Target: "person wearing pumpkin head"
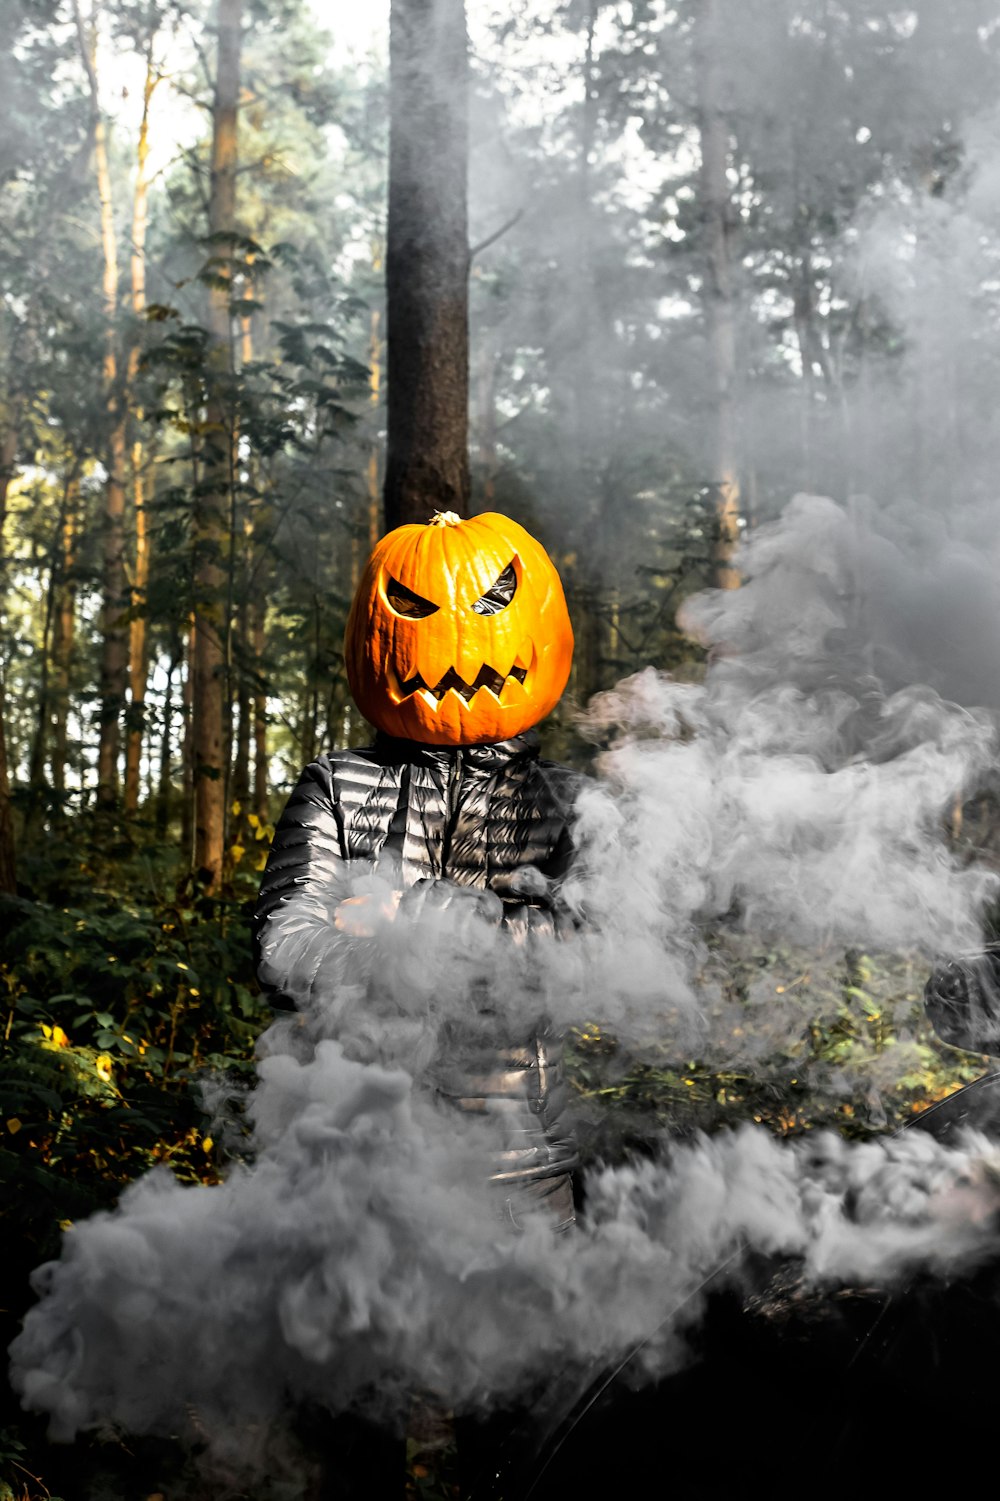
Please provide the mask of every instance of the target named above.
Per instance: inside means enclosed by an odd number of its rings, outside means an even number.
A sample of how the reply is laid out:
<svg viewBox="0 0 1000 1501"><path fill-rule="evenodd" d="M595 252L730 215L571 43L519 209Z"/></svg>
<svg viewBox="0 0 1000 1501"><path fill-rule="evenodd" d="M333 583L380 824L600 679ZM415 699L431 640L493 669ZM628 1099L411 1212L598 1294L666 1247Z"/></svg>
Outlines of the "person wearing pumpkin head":
<svg viewBox="0 0 1000 1501"><path fill-rule="evenodd" d="M266 990L301 1004L329 961L333 934L368 934L372 917L347 878L366 871L386 879L393 898L379 903L379 915L456 904L495 918L515 941L556 935L562 919L557 890L572 857L571 817L580 777L568 769L540 760L535 726L557 703L568 680L574 640L560 580L543 547L518 523L493 512L465 520L445 511L425 525L403 525L378 542L359 582L345 632L347 677L357 705L377 731L373 745L325 753L305 769L277 826L253 922L258 976ZM549 1214L557 1231L574 1224L572 1173L577 1164L576 1141L561 1119L565 1097L561 1040L539 1022L527 1036L486 1038L466 1047L455 1035L431 1071L436 1090L458 1109L500 1121L503 1132L490 1169L499 1215L516 1225L534 1209Z"/></svg>

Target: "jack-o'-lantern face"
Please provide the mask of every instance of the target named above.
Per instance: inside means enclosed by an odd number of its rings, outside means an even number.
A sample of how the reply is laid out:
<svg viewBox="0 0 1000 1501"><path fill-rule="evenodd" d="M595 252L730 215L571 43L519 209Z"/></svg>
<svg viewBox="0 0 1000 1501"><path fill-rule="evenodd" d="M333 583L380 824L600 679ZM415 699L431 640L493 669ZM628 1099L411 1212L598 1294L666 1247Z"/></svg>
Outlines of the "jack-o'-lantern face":
<svg viewBox="0 0 1000 1501"><path fill-rule="evenodd" d="M559 575L542 547L519 524L495 512L464 520L446 511L425 525L403 525L378 542L361 577L348 620L345 641L347 675L355 701L366 718L386 734L434 745L470 745L500 741L524 732L552 710L565 688L572 658L573 636Z"/></svg>

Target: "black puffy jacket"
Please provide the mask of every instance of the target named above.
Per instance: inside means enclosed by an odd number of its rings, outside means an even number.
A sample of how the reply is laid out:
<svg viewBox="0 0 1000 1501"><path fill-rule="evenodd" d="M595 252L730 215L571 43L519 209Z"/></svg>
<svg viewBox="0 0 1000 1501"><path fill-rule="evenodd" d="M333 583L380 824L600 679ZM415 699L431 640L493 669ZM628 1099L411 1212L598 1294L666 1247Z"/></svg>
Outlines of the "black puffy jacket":
<svg viewBox="0 0 1000 1501"><path fill-rule="evenodd" d="M349 873L384 872L407 888L439 881L492 894L502 903L501 922L513 934L554 934L559 921L554 893L572 858L571 815L580 777L569 770L539 759L537 734L530 732L509 741L474 747L440 748L379 735L372 747L325 754L305 769L278 823L253 922L258 974L266 990L298 996L320 970L329 951L332 906L346 893ZM504 1119L504 1149L494 1165L493 1181L504 1190L511 1218L529 1201L543 1199L561 1224L572 1222L570 1175L578 1160L575 1140L559 1123L566 1096L561 1040L541 1026L525 1038L496 1038L485 1054L446 1056L435 1070L436 1088L459 1108ZM284 949L277 935L293 926L298 937L295 985L283 971Z"/></svg>
<svg viewBox="0 0 1000 1501"><path fill-rule="evenodd" d="M1000 1055L1000 950L992 948L980 954L948 961L933 972L925 987L925 1006L936 1031L945 1042L974 1052Z"/></svg>

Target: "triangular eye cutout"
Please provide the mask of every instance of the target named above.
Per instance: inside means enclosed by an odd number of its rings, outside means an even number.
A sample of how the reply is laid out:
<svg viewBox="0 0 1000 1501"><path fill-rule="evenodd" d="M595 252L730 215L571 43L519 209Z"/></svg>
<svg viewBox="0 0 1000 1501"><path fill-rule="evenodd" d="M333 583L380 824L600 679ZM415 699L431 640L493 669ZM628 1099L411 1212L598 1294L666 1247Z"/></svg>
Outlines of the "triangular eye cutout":
<svg viewBox="0 0 1000 1501"><path fill-rule="evenodd" d="M424 618L436 612L439 607L410 590L395 579L390 577L387 581L385 589L387 599L396 613L409 618Z"/></svg>
<svg viewBox="0 0 1000 1501"><path fill-rule="evenodd" d="M473 606L473 610L480 615L492 615L500 612L510 604L516 592L517 580L513 562L505 569L494 583Z"/></svg>

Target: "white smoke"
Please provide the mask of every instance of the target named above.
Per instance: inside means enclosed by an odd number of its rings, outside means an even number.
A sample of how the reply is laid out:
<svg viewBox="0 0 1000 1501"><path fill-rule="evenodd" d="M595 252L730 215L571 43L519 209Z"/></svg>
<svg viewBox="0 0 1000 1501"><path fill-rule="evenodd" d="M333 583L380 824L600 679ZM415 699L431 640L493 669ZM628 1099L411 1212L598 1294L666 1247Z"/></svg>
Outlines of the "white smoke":
<svg viewBox="0 0 1000 1501"><path fill-rule="evenodd" d="M408 1074L348 1062L336 1044L324 1042L305 1066L274 1056L263 1064L255 1110L261 1135L258 1161L217 1188L183 1188L161 1169L129 1188L115 1213L99 1215L68 1233L62 1260L37 1274L43 1300L15 1345L15 1378L26 1405L50 1412L57 1437L110 1420L133 1432L172 1432L193 1406L204 1429L222 1440L277 1416L285 1402L309 1398L337 1411L362 1401L387 1420L403 1411L410 1391L423 1389L460 1408L513 1397L549 1370L589 1372L641 1343L648 1368L661 1371L680 1356L676 1312L693 1318L692 1296L720 1263L742 1247L799 1258L804 1279L816 1287L849 1279L885 1282L915 1268L956 1272L997 1252L998 1169L992 1144L971 1135L960 1148L946 1148L922 1133L853 1148L831 1134L785 1146L754 1127L699 1142L660 1161L603 1170L590 1180L590 1215L578 1234L555 1239L541 1220L527 1220L520 1235L503 1230L477 1181L474 1139L456 1143L453 1124L412 1093Z"/></svg>
<svg viewBox="0 0 1000 1501"><path fill-rule="evenodd" d="M850 1279L886 1284L916 1268L952 1273L998 1251L995 1148L980 1136L946 1148L922 1133L853 1147L830 1135L782 1144L754 1127L674 1149L655 1162L603 1168L588 1177L586 1223L560 1239L529 1215L515 1234L485 1182L495 1123L449 1114L423 1085L456 1032L509 1038L545 1014L560 1025L592 1016L634 1035L686 1044L702 1025L693 977L705 922L722 915L799 942L949 949L976 945L978 910L996 885L990 873L958 862L942 837L942 820L954 798L984 774L995 751L989 718L941 701L931 690L882 685L860 560L886 548L830 501L803 496L744 550L745 589L693 603L688 618L718 650L703 686L680 685L648 671L597 701L587 718L592 733L615 737L578 804L579 860L561 892L549 891L538 873L524 879L563 912L565 937L515 945L499 928L500 902L488 894L425 887L394 908L387 888L364 871L348 876L313 930L291 923L277 964L302 1009L263 1038L258 1084L249 1105L256 1157L215 1188L182 1187L161 1169L129 1188L118 1207L68 1231L61 1259L36 1274L40 1299L13 1348L14 1378L26 1406L49 1412L60 1437L109 1420L133 1431L173 1432L191 1406L218 1444L307 1398L337 1412L361 1404L389 1419L418 1388L461 1410L513 1398L555 1368L587 1374L641 1344L648 1369L664 1371L682 1357L681 1326L694 1316L703 1279L744 1248L796 1258L814 1286ZM332 905L352 893L384 913L369 936L335 929ZM914 566L897 546L893 567Z"/></svg>

